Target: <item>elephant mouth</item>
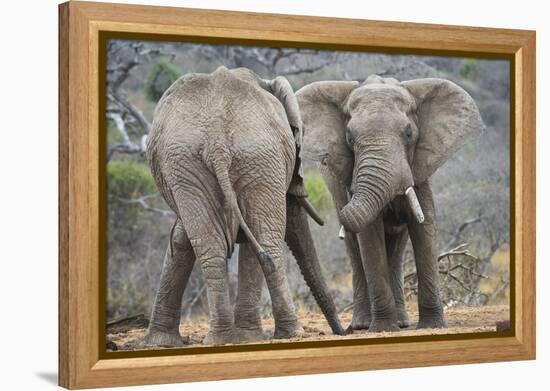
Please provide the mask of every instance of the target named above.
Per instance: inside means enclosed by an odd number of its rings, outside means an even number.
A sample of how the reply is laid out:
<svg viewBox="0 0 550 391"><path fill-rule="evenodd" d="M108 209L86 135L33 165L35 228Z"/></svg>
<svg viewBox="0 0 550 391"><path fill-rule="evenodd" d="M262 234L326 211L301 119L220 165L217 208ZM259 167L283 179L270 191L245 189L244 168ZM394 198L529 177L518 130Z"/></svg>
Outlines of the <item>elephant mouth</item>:
<svg viewBox="0 0 550 391"><path fill-rule="evenodd" d="M380 151L363 151L359 156L354 169L354 179L350 189L351 199L339 212L339 218L344 230L340 229L339 237L345 237L345 231L356 233L364 231L369 224L373 223L385 207L398 195L404 195L407 199L410 210L416 222L420 224L424 222L424 215L414 188L412 174L410 167L404 156L402 164L396 163L395 157L392 159L391 154L383 157L378 156Z"/></svg>
<svg viewBox="0 0 550 391"><path fill-rule="evenodd" d="M354 205L352 199L339 213L339 218L342 223L337 237L344 240L346 232L358 233L364 230L368 224L372 223L379 213L369 213L368 208ZM413 186L409 186L404 192L410 208L415 220L418 224L424 223L425 217L419 201Z"/></svg>

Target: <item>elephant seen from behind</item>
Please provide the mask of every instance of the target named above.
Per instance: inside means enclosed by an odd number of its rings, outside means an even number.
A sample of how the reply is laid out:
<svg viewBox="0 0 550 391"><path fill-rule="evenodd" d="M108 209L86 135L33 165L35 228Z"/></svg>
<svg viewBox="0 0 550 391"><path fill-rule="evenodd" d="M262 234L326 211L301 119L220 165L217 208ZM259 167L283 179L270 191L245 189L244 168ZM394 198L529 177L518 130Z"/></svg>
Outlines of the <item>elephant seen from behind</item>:
<svg viewBox="0 0 550 391"><path fill-rule="evenodd" d="M271 296L276 338L286 338L298 335L303 331L298 321L288 285L282 248L285 238L300 267L305 279L334 332L343 334L335 307L323 278L309 229L306 212L320 220L307 201L302 179L299 153L302 141L302 125L295 95L286 79L263 80L251 71L243 68L231 70L221 67L211 74L188 74L176 81L164 94L157 106L147 146L148 161L160 193L177 217L172 229L149 326L144 342L153 345L178 346L183 343L179 333L182 296L196 259L206 281L209 311L209 331L203 343L208 344L225 344L263 339L259 307L264 276ZM240 243L237 302L234 310L230 307L226 263L236 242Z"/></svg>
<svg viewBox="0 0 550 391"><path fill-rule="evenodd" d="M404 250L409 236L413 247L418 278L418 301L419 317L418 328L439 328L447 326L439 293L436 241L435 210L430 182L431 175L459 148L472 137L481 133L484 127L477 105L468 93L450 81L436 78L401 81L372 75L362 83L351 81L321 81L305 86L296 93L301 111L304 129L303 157L318 162L321 172L332 195L342 227L341 232L352 264L354 301L350 330L367 329L371 331L396 331L411 324L405 307L402 264Z"/></svg>

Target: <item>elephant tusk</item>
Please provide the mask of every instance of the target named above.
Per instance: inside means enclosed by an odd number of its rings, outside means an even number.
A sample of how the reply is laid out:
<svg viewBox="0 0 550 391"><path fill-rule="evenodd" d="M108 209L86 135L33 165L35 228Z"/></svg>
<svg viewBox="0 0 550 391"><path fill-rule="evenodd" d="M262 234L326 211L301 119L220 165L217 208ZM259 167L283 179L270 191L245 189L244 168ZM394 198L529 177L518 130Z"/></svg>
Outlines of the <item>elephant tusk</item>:
<svg viewBox="0 0 550 391"><path fill-rule="evenodd" d="M405 194L407 198L410 207L413 212L418 223L422 224L424 221L424 214L421 207L415 192L412 186L405 191Z"/></svg>
<svg viewBox="0 0 550 391"><path fill-rule="evenodd" d="M304 197L297 197L297 199L299 203L309 215L317 224L322 226L324 225L324 221L317 212L308 200Z"/></svg>
<svg viewBox="0 0 550 391"><path fill-rule="evenodd" d="M345 238L345 229L343 225L341 225L338 236L340 238L338 239L344 240Z"/></svg>

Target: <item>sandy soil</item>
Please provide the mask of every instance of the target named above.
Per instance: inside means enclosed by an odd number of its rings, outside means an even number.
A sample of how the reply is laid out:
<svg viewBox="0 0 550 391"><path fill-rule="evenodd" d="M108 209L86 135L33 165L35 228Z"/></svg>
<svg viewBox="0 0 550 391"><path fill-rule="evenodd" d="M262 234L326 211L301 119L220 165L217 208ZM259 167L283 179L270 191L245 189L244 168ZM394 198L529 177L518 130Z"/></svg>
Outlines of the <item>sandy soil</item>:
<svg viewBox="0 0 550 391"><path fill-rule="evenodd" d="M258 343L278 343L346 339L392 337L445 334L455 334L485 332L496 331L496 323L509 320L509 306L485 306L483 307L457 307L445 310L446 315L449 326L447 329L415 329L418 318L418 314L414 312L408 312L414 325L398 332L369 333L365 331L355 331L352 335L340 336L333 335L322 314L308 312L300 315L300 320L305 332L303 336L298 338L262 341ZM136 350L136 343L144 334L146 328L138 327L136 328L113 328L107 330L107 340L117 345L108 344L107 350ZM188 346L201 344L208 330L206 321L194 322L180 327L180 334L187 337ZM351 311L340 314L343 326L347 327L351 320ZM272 334L274 326L272 319L265 319L263 323L264 330ZM150 349L159 349L157 346Z"/></svg>

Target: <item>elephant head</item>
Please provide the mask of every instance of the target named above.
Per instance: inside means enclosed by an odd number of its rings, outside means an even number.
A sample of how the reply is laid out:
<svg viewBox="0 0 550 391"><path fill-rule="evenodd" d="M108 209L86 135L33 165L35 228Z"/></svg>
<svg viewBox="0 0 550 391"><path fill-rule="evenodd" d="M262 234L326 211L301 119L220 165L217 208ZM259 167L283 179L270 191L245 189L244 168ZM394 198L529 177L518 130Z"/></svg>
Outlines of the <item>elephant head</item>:
<svg viewBox="0 0 550 391"><path fill-rule="evenodd" d="M304 125L304 154L307 158L318 161L347 187L352 198L339 212L340 221L348 232L360 232L379 215L383 208L396 196L406 194L417 220L422 223L423 215L415 195L414 187L423 183L471 136L481 133L484 127L478 108L469 94L457 85L447 80L432 78L399 82L395 79L372 76L361 84L353 81L329 81L312 83L296 92Z"/></svg>

